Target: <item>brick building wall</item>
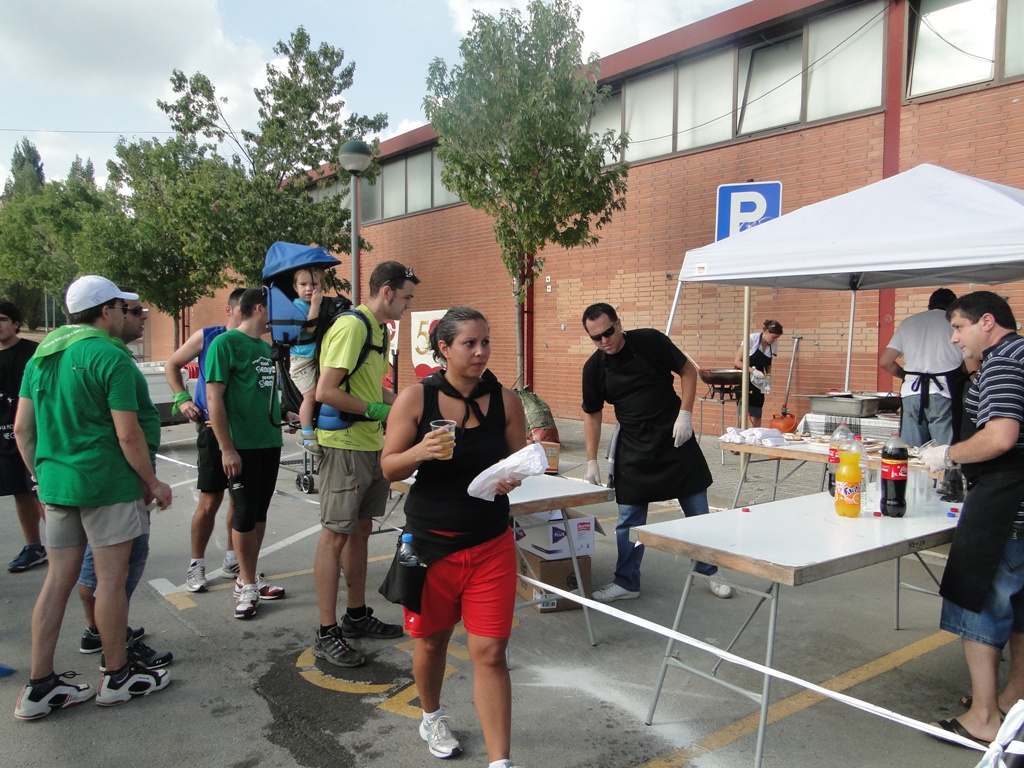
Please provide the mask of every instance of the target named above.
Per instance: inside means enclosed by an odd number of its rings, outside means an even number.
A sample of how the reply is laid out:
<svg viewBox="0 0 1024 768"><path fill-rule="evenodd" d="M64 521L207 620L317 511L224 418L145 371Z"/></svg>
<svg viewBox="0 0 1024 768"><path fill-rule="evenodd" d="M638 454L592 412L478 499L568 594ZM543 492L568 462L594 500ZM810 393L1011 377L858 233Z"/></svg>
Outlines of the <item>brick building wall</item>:
<svg viewBox="0 0 1024 768"><path fill-rule="evenodd" d="M626 210L616 216L594 248L544 253L545 267L535 291L534 390L548 402L557 417L580 417L580 370L594 347L580 326L580 313L591 302L606 301L617 307L625 326L665 328L685 251L713 241L716 186L750 179L782 181L784 213L882 179L882 114L878 113L636 165L630 171ZM808 400L797 395L843 387L848 339L853 334L851 389L876 390L878 343L884 346L891 328L909 314L925 309L931 288L895 291L893 317L881 313L878 292L859 293L852 331L849 323L850 293L755 288L752 292L752 329L742 329L743 288L688 283L681 294L671 338L702 367L730 367L743 336L771 317L785 326L765 414L780 412L795 335L803 336L791 384L790 412L804 413ZM422 311L470 303L489 317L492 335L492 370L508 385L513 384L515 369L514 314L510 280L503 267L488 216L460 205L364 226L361 233L374 249L363 255L363 283L375 263L394 258L414 267L421 281L414 306ZM905 105L901 115L901 171L926 162L1012 186L1024 187L1024 82ZM201 303L192 316L193 329L220 321L223 298ZM413 381L408 335L402 337L398 379L403 385ZM1024 316L1024 285L1017 283L996 288ZM705 433L722 432L717 406L705 409ZM989 286L948 285L958 294ZM153 318L153 337L170 320ZM154 342L154 360L170 346ZM726 423L733 423L734 414L727 408Z"/></svg>

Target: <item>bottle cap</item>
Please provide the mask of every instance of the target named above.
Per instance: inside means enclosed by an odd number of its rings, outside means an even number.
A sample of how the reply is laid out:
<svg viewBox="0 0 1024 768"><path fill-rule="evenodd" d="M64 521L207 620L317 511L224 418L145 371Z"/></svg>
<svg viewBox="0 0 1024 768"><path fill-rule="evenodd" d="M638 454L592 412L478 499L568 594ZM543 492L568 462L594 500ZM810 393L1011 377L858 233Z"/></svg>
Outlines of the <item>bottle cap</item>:
<svg viewBox="0 0 1024 768"><path fill-rule="evenodd" d="M882 515L883 514L879 511L875 511L873 514L873 516L877 517L881 517Z"/></svg>
<svg viewBox="0 0 1024 768"><path fill-rule="evenodd" d="M741 509L741 512L745 513L749 513L750 511L751 510L747 507L745 507Z"/></svg>
<svg viewBox="0 0 1024 768"><path fill-rule="evenodd" d="M957 514L956 510L951 510L951 511L947 513L947 517L952 518L956 518Z"/></svg>

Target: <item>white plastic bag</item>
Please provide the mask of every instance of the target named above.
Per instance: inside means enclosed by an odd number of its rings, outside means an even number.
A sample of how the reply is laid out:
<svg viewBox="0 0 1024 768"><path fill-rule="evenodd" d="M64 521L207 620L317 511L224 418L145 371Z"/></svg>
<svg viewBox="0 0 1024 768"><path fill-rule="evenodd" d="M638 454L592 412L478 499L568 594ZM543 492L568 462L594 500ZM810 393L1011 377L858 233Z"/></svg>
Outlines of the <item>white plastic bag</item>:
<svg viewBox="0 0 1024 768"><path fill-rule="evenodd" d="M501 480L521 480L529 476L544 474L548 466L548 461L544 448L538 443L532 443L481 472L470 484L467 491L470 496L493 502L495 495L495 485Z"/></svg>

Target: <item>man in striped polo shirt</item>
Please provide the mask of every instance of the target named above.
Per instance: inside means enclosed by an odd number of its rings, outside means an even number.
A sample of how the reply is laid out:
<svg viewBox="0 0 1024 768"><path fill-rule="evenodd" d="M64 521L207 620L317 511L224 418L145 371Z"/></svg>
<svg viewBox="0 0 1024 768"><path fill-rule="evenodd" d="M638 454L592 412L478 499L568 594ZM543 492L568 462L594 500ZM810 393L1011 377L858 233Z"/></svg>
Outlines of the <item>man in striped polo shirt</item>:
<svg viewBox="0 0 1024 768"><path fill-rule="evenodd" d="M1024 430L1024 339L1016 333L1017 324L1009 304L995 293L981 291L962 296L946 309L953 332L951 342L960 347L968 364L980 362L980 368L965 397L965 415L961 442L925 449L920 457L931 472L961 466L969 487L940 587L943 602L940 627L961 637L973 692L964 702L968 712L936 724L949 731L986 744L997 735L1003 712L1024 696L1024 567ZM1001 693L998 688L998 669L1002 648L1009 642L1011 665L1009 680Z"/></svg>

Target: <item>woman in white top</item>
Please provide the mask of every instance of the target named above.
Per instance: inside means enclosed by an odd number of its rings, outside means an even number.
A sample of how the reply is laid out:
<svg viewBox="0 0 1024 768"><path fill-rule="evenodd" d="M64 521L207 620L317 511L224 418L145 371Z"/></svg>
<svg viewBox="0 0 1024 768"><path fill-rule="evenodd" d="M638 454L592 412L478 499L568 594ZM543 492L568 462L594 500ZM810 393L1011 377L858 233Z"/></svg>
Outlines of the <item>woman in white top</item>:
<svg viewBox="0 0 1024 768"><path fill-rule="evenodd" d="M759 371L766 376L770 374L772 362L778 353L778 340L783 332L782 324L775 320L765 320L762 331L749 335L746 352L751 372ZM751 427L760 427L765 396L763 391L752 383L749 393L748 413ZM742 345L738 350L734 362L734 367L742 369L744 350Z"/></svg>

